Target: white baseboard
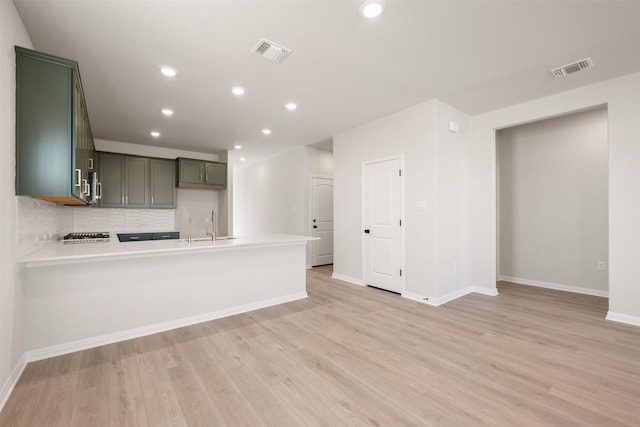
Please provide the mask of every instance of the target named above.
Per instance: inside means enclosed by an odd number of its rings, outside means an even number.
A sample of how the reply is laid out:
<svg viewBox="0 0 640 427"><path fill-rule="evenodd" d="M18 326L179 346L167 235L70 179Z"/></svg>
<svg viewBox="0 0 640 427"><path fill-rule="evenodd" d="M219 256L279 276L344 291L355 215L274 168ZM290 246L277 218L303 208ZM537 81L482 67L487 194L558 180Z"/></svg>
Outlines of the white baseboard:
<svg viewBox="0 0 640 427"><path fill-rule="evenodd" d="M332 273L332 278L354 284L362 286L366 286L363 280L335 273Z"/></svg>
<svg viewBox="0 0 640 427"><path fill-rule="evenodd" d="M303 299L309 297L305 291L278 297L202 314L124 331L89 338L66 343L28 351L25 353L27 362L35 361L70 353L100 346L130 339L162 332L174 329L234 315L293 301Z"/></svg>
<svg viewBox="0 0 640 427"><path fill-rule="evenodd" d="M473 293L477 293L489 296L495 296L499 295L497 288L489 288L476 286L472 286L471 288Z"/></svg>
<svg viewBox="0 0 640 427"><path fill-rule="evenodd" d="M640 326L640 317L634 316L608 311L608 312L605 318L608 320L627 324L636 326Z"/></svg>
<svg viewBox="0 0 640 427"><path fill-rule="evenodd" d="M1 412L8 399L15 387L27 364L27 359L25 354L23 354L5 382L0 390L0 412Z"/></svg>
<svg viewBox="0 0 640 427"><path fill-rule="evenodd" d="M424 295L407 291L403 291L401 294L402 297L408 299L422 303L429 305L434 305L429 297L424 296Z"/></svg>
<svg viewBox="0 0 640 427"><path fill-rule="evenodd" d="M406 291L402 293L402 297L416 301L433 306L440 306L456 299L474 292L492 296L499 295L496 289L477 287L467 287L437 298L433 298L411 292Z"/></svg>
<svg viewBox="0 0 640 427"><path fill-rule="evenodd" d="M560 284L549 282L540 281L508 276L500 276L498 280L506 281L522 285L532 286L563 291L571 292L601 297L608 297L610 292L606 291Z"/></svg>

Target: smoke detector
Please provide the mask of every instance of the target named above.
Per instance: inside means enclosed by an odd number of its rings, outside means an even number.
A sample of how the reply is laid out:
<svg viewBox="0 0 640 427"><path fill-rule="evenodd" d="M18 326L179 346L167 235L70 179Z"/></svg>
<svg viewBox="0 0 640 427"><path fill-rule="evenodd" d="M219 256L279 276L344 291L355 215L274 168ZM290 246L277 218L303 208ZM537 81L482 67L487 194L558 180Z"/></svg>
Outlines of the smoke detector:
<svg viewBox="0 0 640 427"><path fill-rule="evenodd" d="M292 50L278 44L262 38L252 50L252 52L264 58L276 63L280 63L284 61L292 52Z"/></svg>
<svg viewBox="0 0 640 427"><path fill-rule="evenodd" d="M570 74L589 68L593 67L593 60L589 57L584 59L580 60L574 62L551 70L552 74L557 77L563 77Z"/></svg>

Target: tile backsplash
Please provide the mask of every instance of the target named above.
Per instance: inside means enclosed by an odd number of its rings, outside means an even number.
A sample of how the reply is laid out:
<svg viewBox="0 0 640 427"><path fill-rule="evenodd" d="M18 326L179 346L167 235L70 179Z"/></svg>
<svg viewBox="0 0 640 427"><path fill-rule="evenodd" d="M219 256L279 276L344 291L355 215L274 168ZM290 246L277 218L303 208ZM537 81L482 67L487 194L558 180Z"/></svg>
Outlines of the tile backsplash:
<svg viewBox="0 0 640 427"><path fill-rule="evenodd" d="M70 232L102 231L115 232L167 231L175 231L175 209L108 209L81 207L73 207L58 205L29 197L17 196L18 238L18 258L38 249L48 242L58 240Z"/></svg>
<svg viewBox="0 0 640 427"><path fill-rule="evenodd" d="M18 196L17 201L18 235L18 257L23 256L38 249L48 241L57 240L66 233L72 230L72 218L68 211L70 208L54 204L30 197Z"/></svg>
<svg viewBox="0 0 640 427"><path fill-rule="evenodd" d="M73 231L78 232L92 231L127 232L154 231L174 231L175 227L175 210L171 209L115 209L85 208L68 208L72 211Z"/></svg>

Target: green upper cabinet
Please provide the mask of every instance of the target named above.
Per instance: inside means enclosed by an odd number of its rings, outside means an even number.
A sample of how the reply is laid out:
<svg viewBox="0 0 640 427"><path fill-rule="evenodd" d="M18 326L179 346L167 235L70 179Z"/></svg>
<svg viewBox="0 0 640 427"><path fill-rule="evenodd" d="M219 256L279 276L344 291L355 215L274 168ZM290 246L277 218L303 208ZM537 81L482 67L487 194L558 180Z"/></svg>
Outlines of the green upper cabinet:
<svg viewBox="0 0 640 427"><path fill-rule="evenodd" d="M129 208L146 208L150 207L150 190L149 159L130 156L126 156L125 161L125 205Z"/></svg>
<svg viewBox="0 0 640 427"><path fill-rule="evenodd" d="M215 163L205 162L205 177L204 184L210 186L215 186L221 188L226 188L226 163Z"/></svg>
<svg viewBox="0 0 640 427"><path fill-rule="evenodd" d="M194 160L182 158L178 158L179 168L179 187L192 186L201 186L204 182L204 161L200 160Z"/></svg>
<svg viewBox="0 0 640 427"><path fill-rule="evenodd" d="M176 208L176 198L177 194L175 182L176 172L176 163L174 160L154 159L150 159L150 176L151 208Z"/></svg>
<svg viewBox="0 0 640 427"><path fill-rule="evenodd" d="M225 163L183 158L178 158L178 187L202 188L215 189L226 189L227 164Z"/></svg>
<svg viewBox="0 0 640 427"><path fill-rule="evenodd" d="M99 175L102 182L102 196L99 206L105 208L176 208L176 186L175 182L176 170L176 162L173 160L150 158L110 153L100 153L99 158L100 165L99 170Z"/></svg>
<svg viewBox="0 0 640 427"><path fill-rule="evenodd" d="M125 207L124 203L125 189L124 185L125 165L125 156L116 154L100 153L99 158L99 168L98 175L102 183L102 197L99 203L99 207Z"/></svg>
<svg viewBox="0 0 640 427"><path fill-rule="evenodd" d="M93 169L94 147L79 71L76 62L16 46L16 194L31 196L58 203L71 204L87 204L89 200L89 172Z"/></svg>

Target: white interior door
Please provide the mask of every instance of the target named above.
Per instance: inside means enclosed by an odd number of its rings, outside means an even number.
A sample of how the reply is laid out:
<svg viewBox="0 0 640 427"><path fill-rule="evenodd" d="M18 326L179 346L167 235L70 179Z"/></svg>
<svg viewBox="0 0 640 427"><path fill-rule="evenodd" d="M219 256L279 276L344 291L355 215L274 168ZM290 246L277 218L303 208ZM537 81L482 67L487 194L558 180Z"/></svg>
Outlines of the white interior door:
<svg viewBox="0 0 640 427"><path fill-rule="evenodd" d="M312 178L312 236L321 238L321 240L312 242L312 266L326 265L333 263L333 180L326 178Z"/></svg>
<svg viewBox="0 0 640 427"><path fill-rule="evenodd" d="M403 289L401 275L402 261L401 206L401 166L400 159L393 159L364 165L364 244L365 284L400 293Z"/></svg>

